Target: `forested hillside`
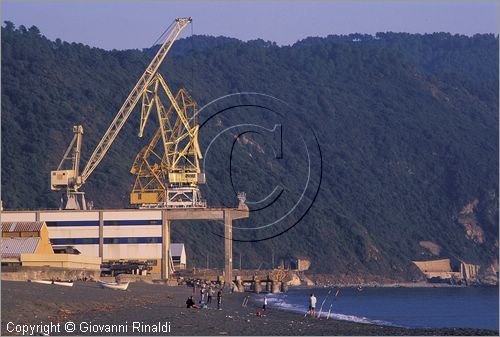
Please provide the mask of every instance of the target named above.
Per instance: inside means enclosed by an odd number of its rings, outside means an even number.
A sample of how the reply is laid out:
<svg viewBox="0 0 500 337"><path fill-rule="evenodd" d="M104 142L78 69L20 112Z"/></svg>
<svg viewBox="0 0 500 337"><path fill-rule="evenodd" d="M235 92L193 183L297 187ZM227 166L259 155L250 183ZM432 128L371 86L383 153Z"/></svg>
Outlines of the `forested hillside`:
<svg viewBox="0 0 500 337"><path fill-rule="evenodd" d="M234 260L237 268L241 254L243 268L269 268L272 262L298 255L311 258L313 272L333 273L340 278L380 276L393 279L412 279L418 277L410 260L441 257L450 257L487 266L498 263L498 37L491 35L460 36L441 33L422 35L385 32L374 36L356 35L304 39L291 46L280 46L260 40L245 42L223 37L193 36L177 41L160 70L174 91L186 86L200 107L224 95L241 92L257 92L276 97L242 95L219 101L200 113L202 150L207 148L218 132L237 124L260 124L271 130L275 124L283 124L283 158L277 158L269 132L251 132L237 139L233 161L229 162L228 152L237 133L235 128L213 144L206 158L207 185L201 191L211 206L238 204L229 180L233 179L235 191L246 191L249 201L262 199L277 185L283 193L272 206L260 211L250 203L251 217L237 225L259 230L235 230L235 239L257 240L287 232L272 239L256 242L236 242ZM2 136L1 198L6 209L59 208L60 194L49 191L49 171L56 168L72 136L71 127L81 123L85 129L82 159L86 160L158 47L143 50L107 51L75 43L48 40L36 29L6 23L2 30ZM128 207L128 195L134 177L128 172L137 153L155 130L152 122L144 139L138 140L139 109L131 117L107 155L83 189L97 208ZM186 242L190 266L205 266L208 252L211 266L222 266L222 224L200 223L173 223L173 241ZM284 215L300 199L300 206L282 223L262 227ZM213 114L236 104L262 106L230 109L210 119ZM300 198L310 170L310 189Z"/></svg>

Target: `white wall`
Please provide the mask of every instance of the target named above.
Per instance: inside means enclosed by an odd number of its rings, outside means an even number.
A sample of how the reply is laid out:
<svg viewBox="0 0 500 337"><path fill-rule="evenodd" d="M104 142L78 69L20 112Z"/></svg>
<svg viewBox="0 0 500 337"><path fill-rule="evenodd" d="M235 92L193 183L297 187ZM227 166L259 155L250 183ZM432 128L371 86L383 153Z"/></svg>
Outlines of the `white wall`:
<svg viewBox="0 0 500 337"><path fill-rule="evenodd" d="M20 212L10 213L0 212L0 221L5 222L29 222L36 221L36 217L35 212Z"/></svg>
<svg viewBox="0 0 500 337"><path fill-rule="evenodd" d="M157 225L148 225L132 226L104 226L103 230L105 238L120 237L161 237L162 235L161 226Z"/></svg>
<svg viewBox="0 0 500 337"><path fill-rule="evenodd" d="M69 212L59 211L52 212L40 212L40 221L99 221L99 213L95 211L73 211Z"/></svg>
<svg viewBox="0 0 500 337"><path fill-rule="evenodd" d="M73 246L80 251L83 256L99 257L99 245L89 244L87 245L71 245Z"/></svg>
<svg viewBox="0 0 500 337"><path fill-rule="evenodd" d="M117 259L161 259L161 244L105 244L103 248L104 250L104 259L110 259L108 260Z"/></svg>
<svg viewBox="0 0 500 337"><path fill-rule="evenodd" d="M135 210L131 210L113 211L104 211L103 216L104 220L161 220L161 211L157 210Z"/></svg>

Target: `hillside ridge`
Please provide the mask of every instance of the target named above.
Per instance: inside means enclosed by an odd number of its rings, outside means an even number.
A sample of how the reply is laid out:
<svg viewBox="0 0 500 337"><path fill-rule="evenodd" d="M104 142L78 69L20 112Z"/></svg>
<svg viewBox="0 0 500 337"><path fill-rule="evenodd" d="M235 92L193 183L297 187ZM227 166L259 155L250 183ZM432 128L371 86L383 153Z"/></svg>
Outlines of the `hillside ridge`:
<svg viewBox="0 0 500 337"><path fill-rule="evenodd" d="M484 270L498 263L498 36L487 34L468 37L441 33L422 35L383 32L367 42L363 36L345 37L308 38L289 46L278 46L262 40L243 42L231 38L196 36L177 41L160 70L174 91L186 86L200 106L224 95L240 92L261 92L287 102L288 107L256 97L239 97L206 110L202 120L225 104L246 103L266 104L288 118L271 117L260 110L237 109L213 119L201 133L201 148L206 149L214 134L236 123L284 124L282 161L274 157L270 138L249 133L236 147L232 175L238 189L246 191L251 201L261 198L281 183L285 188L284 197L271 209L254 213L241 227L257 227L284 214L299 197L307 174L306 158L300 137L310 139L309 129L317 137L323 158L323 178L317 200L298 225L277 238L258 242L235 242L235 256L242 254L243 268L271 267L271 254L275 255L275 263L297 255L310 257L313 272L371 278L376 276L398 280L412 280L421 278L411 260L451 257L482 265ZM72 125L83 124L85 129L82 159L88 157L156 49L111 51L45 38L36 27L24 28L6 24L2 29L2 200L6 209L58 208L60 195L49 190L49 172L56 167L70 139ZM137 139L138 118L136 113L126 125L103 161L85 186L86 195L100 208L128 207L128 195L133 177L128 173L134 157L152 133L154 121L143 141ZM173 225L173 240L187 244L189 266L205 266L207 251L214 266L222 266L221 225L212 223L183 223ZM215 144L207 159L207 185L202 191L210 205L232 205L238 203L227 180L227 144ZM274 235L301 217L304 205L284 223L260 230L234 232L240 240L251 240ZM311 185L318 184L318 156L313 152ZM310 202L313 194L306 194L304 203Z"/></svg>

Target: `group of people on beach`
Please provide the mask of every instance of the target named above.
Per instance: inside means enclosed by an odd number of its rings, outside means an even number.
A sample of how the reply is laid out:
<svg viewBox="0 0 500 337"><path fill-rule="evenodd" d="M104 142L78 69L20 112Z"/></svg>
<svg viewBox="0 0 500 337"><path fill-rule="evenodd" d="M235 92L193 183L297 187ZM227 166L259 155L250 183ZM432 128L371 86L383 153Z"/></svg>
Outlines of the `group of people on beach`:
<svg viewBox="0 0 500 337"><path fill-rule="evenodd" d="M222 311L222 302L223 294L222 289L216 287L210 284L201 283L197 282L193 282L193 295L188 298L186 303L187 308L206 309L211 303L217 289L217 309ZM201 286L200 287L199 292L199 301L197 305L194 300L196 292L197 285Z"/></svg>
<svg viewBox="0 0 500 337"><path fill-rule="evenodd" d="M208 308L208 305L211 304L217 289L217 309L222 311L222 303L223 295L222 288L209 284L198 282L192 282L193 294L187 299L186 304L186 308L204 309ZM317 302L317 299L313 293L311 293L309 299L309 313L310 317L315 318L315 310ZM267 311L268 301L267 295L264 295L263 304L262 308L264 313ZM199 301L197 304L194 300L197 286L199 286ZM245 296L242 306L245 307L247 306L249 297Z"/></svg>

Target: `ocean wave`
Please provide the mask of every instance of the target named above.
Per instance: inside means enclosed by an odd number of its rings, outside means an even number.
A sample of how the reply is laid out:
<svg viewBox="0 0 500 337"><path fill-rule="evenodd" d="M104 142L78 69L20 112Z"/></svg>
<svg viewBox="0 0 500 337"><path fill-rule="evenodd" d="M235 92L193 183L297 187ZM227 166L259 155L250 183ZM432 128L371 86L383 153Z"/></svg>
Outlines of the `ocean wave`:
<svg viewBox="0 0 500 337"><path fill-rule="evenodd" d="M304 305L300 305L286 302L287 294L266 294L268 301L269 307L285 310L286 311L300 313L305 315L309 313L309 309ZM391 322L380 320L371 319L366 317L347 314L341 313L331 312L329 317L330 319L354 322L358 323L369 324L381 325L386 326L399 326ZM328 315L328 310L321 312L321 317L325 319ZM258 302L263 303L264 299L260 296L254 299ZM316 316L318 313L320 308L315 308L317 309Z"/></svg>

